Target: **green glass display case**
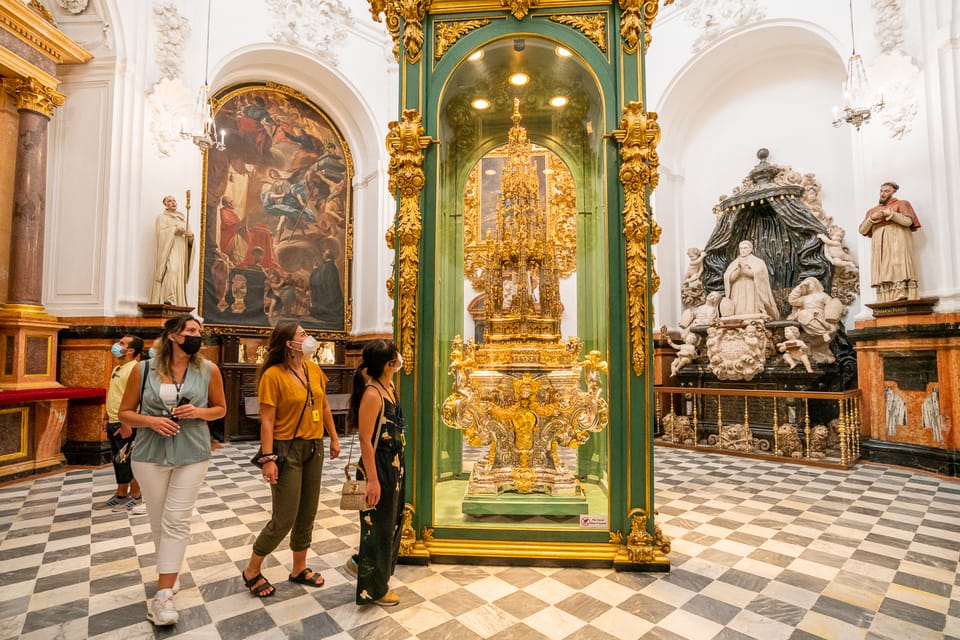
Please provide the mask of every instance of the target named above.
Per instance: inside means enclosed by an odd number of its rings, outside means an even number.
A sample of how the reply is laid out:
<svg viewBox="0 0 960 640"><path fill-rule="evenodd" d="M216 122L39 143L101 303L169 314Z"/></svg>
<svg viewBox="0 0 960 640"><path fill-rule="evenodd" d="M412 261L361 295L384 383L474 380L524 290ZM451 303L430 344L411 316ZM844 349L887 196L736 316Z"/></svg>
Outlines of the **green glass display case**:
<svg viewBox="0 0 960 640"><path fill-rule="evenodd" d="M400 559L407 562L540 563L668 571L669 543L656 524L652 479L652 355L650 298L658 281L649 250L660 234L647 202L657 180L657 115L643 110L643 58L658 3L635 1L580 3L558 0L370 2L373 18L384 22L394 39L400 70L400 113L388 132L390 187L397 199L396 219L386 241L396 254L391 283L397 340L405 362L398 386L407 423L407 508Z"/></svg>

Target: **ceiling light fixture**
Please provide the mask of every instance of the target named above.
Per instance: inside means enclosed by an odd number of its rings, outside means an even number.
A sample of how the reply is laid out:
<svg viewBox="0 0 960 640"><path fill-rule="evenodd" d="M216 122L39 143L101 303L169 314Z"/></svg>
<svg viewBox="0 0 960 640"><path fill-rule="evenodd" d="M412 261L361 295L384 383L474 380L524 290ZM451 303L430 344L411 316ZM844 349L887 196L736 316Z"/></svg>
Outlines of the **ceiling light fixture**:
<svg viewBox="0 0 960 640"><path fill-rule="evenodd" d="M478 49L469 55L467 59L473 62L481 60L484 56L484 52L482 49Z"/></svg>
<svg viewBox="0 0 960 640"><path fill-rule="evenodd" d="M552 106L558 108L568 105L568 98L564 96L556 96L549 99L549 104Z"/></svg>
<svg viewBox="0 0 960 640"><path fill-rule="evenodd" d="M845 123L852 125L857 131L864 124L870 121L872 113L878 112L884 108L882 93L877 101L872 103L873 95L861 57L856 51L852 0L850 0L849 8L851 32L852 52L847 64L847 77L843 87L844 106L841 110L834 106L834 114L833 127L839 127Z"/></svg>
<svg viewBox="0 0 960 640"><path fill-rule="evenodd" d="M521 72L512 74L509 78L509 83L516 86L522 86L527 84L530 79L528 75Z"/></svg>
<svg viewBox="0 0 960 640"><path fill-rule="evenodd" d="M185 130L181 121L180 136L184 139L190 140L204 153L212 148L219 150L225 150L225 130L221 130L218 137L210 100L210 89L208 80L210 47L210 40L212 9L212 1L208 0L208 9L206 43L205 73L204 82L199 91L193 125L191 130Z"/></svg>
<svg viewBox="0 0 960 640"><path fill-rule="evenodd" d="M561 46L557 46L555 49L555 53L557 57L563 58L567 58L573 55L571 51Z"/></svg>
<svg viewBox="0 0 960 640"><path fill-rule="evenodd" d="M488 100L480 98L482 99L476 99L471 102L471 106L475 109L480 110L484 110L490 108L491 104Z"/></svg>

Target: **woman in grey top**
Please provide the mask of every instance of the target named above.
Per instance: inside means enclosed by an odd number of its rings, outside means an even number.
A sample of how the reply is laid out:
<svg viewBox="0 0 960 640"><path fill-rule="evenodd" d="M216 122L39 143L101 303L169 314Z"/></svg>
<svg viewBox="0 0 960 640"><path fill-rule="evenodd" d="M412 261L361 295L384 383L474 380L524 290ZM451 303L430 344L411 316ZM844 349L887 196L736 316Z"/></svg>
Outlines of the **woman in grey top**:
<svg viewBox="0 0 960 640"><path fill-rule="evenodd" d="M139 429L132 457L132 466L139 481L150 519L151 529L156 548L158 581L156 595L148 608L147 619L159 626L176 624L180 617L173 600L188 541L191 515L211 457L210 438L207 422L225 416L226 410L222 378L217 366L200 356L202 326L193 316L185 315L168 319L164 324L157 357L144 362L130 373L119 411L120 421Z"/></svg>

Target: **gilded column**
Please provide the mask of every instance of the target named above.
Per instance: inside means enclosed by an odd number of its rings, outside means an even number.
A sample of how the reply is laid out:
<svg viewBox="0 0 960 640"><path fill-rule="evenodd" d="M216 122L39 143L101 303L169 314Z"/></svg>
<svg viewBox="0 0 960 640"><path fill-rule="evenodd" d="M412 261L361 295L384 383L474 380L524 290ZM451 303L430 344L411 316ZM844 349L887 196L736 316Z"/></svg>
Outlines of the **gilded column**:
<svg viewBox="0 0 960 640"><path fill-rule="evenodd" d="M16 98L19 117L12 220L7 307L35 307L42 312L43 248L45 205L47 128L54 109L64 103L64 96L32 78L8 80L6 90Z"/></svg>

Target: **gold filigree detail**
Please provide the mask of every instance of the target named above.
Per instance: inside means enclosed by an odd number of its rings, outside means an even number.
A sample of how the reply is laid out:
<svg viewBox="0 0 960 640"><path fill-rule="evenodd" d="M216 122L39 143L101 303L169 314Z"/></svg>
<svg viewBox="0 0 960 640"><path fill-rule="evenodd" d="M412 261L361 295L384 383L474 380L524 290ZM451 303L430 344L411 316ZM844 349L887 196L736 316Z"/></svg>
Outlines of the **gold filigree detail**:
<svg viewBox="0 0 960 640"><path fill-rule="evenodd" d="M522 20L529 12L529 10L539 4L539 0L501 0L501 6L509 8L513 16L518 20Z"/></svg>
<svg viewBox="0 0 960 640"><path fill-rule="evenodd" d="M656 113L644 112L642 102L634 101L625 105L619 128L610 134L621 146L621 166L619 174L624 190L624 234L626 243L627 297L633 372L638 376L644 374L648 349L649 292L648 288L649 244L655 233L651 224L651 213L647 205L647 198L657 186L659 160L656 150L661 135Z"/></svg>
<svg viewBox="0 0 960 640"><path fill-rule="evenodd" d="M609 540L610 544L619 546L623 546L623 536L622 531L618 530L614 531L609 531Z"/></svg>
<svg viewBox="0 0 960 640"><path fill-rule="evenodd" d="M541 155L545 157L545 183L548 242L553 253L554 266L560 278L567 278L575 272L577 251L576 242L576 190L574 178L569 168L561 158L549 150L535 146L532 150L535 157ZM464 193L464 274L476 290L483 290L485 279L486 244L481 227L481 161L470 171ZM485 158L506 158L509 153L508 146L502 146L487 154Z"/></svg>
<svg viewBox="0 0 960 640"><path fill-rule="evenodd" d="M601 13L592 17L584 15L554 15L549 17L551 21L561 24L565 24L574 28L580 31L587 37L597 45L601 52L606 53L607 49L606 44L606 18L605 14Z"/></svg>
<svg viewBox="0 0 960 640"><path fill-rule="evenodd" d="M392 50L395 61L399 62L399 42L400 16L396 0L369 0L370 10L371 15L374 21L384 23L392 40L394 45Z"/></svg>
<svg viewBox="0 0 960 640"><path fill-rule="evenodd" d="M399 551L399 556L412 556L416 542L416 531L412 524L415 511L411 504L407 503L404 506L403 518L401 528L401 535Z"/></svg>
<svg viewBox="0 0 960 640"><path fill-rule="evenodd" d="M48 117L52 117L55 108L63 105L65 101L64 95L30 77L31 78L12 78L4 80L4 88L16 101L17 110L27 110L36 112Z"/></svg>
<svg viewBox="0 0 960 640"><path fill-rule="evenodd" d="M648 518L645 510L637 508L632 510L627 514L631 521L631 529L626 541L626 548L629 561L635 563L647 563L655 561L658 554L667 555L671 549L671 544L668 538L663 534L658 525L654 524L654 535L650 534L648 530Z"/></svg>
<svg viewBox="0 0 960 640"><path fill-rule="evenodd" d="M425 526L421 528L421 532L420 536L422 541L425 543L429 543L433 541L434 537L434 530L431 528Z"/></svg>
<svg viewBox="0 0 960 640"><path fill-rule="evenodd" d="M34 10L50 23L54 23L54 17L52 13L38 0L30 0L28 4L29 7Z"/></svg>
<svg viewBox="0 0 960 640"><path fill-rule="evenodd" d="M430 7L432 0L368 0L371 15L376 22L383 21L394 43L393 51L395 60L399 61L400 26L402 19L403 30L402 39L407 62L414 65L420 60L424 39L423 20Z"/></svg>
<svg viewBox="0 0 960 640"><path fill-rule="evenodd" d="M659 9L659 0L618 0L622 10L621 19L621 37L623 41L623 49L625 53L630 54L635 53L640 42L640 36L643 35L644 51L649 46L652 40L651 30ZM664 0L664 6L672 4L674 0Z"/></svg>
<svg viewBox="0 0 960 640"><path fill-rule="evenodd" d="M478 20L473 20L450 22L438 22L436 25L436 46L435 59L440 60L449 48L454 44L463 36L473 30L490 24L492 20L486 19L480 19Z"/></svg>
<svg viewBox="0 0 960 640"><path fill-rule="evenodd" d="M403 110L402 120L390 122L385 144L390 155L389 172L389 189L398 199L398 211L395 223L395 233L398 240L399 264L398 272L400 341L400 348L404 358L404 371L408 374L412 373L415 361L417 300L420 243L422 231L422 219L420 209L420 200L425 178L422 168L425 150L434 140L425 134L420 113L412 109Z"/></svg>

